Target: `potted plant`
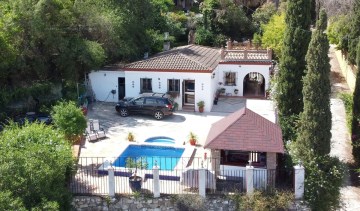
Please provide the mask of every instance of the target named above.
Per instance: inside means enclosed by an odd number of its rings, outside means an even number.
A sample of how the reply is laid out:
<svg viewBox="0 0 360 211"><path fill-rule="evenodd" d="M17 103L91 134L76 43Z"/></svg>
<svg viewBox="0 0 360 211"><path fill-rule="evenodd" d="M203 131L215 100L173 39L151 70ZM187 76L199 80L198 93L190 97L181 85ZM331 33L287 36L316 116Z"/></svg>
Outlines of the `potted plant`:
<svg viewBox="0 0 360 211"><path fill-rule="evenodd" d="M126 168L129 168L129 170L132 174L129 178L129 185L132 191L139 191L141 190L142 182L142 177L138 176L137 175L137 169L147 169L148 165L148 164L145 158L143 157L139 158L141 159L136 160L136 158L132 158L128 157L126 160Z"/></svg>
<svg viewBox="0 0 360 211"><path fill-rule="evenodd" d="M135 137L133 133L131 132L129 132L127 138L128 141L130 142L134 142L135 141Z"/></svg>
<svg viewBox="0 0 360 211"><path fill-rule="evenodd" d="M239 90L238 89L234 89L234 94L236 94L237 95Z"/></svg>
<svg viewBox="0 0 360 211"><path fill-rule="evenodd" d="M191 145L195 146L197 142L197 137L195 133L191 132L190 131L189 137L189 141L190 145Z"/></svg>
<svg viewBox="0 0 360 211"><path fill-rule="evenodd" d="M175 101L173 105L174 107L174 111L178 111L179 104L176 102Z"/></svg>
<svg viewBox="0 0 360 211"><path fill-rule="evenodd" d="M213 100L214 105L217 105L218 101L219 98L222 91L221 88L218 88L215 93L214 102Z"/></svg>
<svg viewBox="0 0 360 211"><path fill-rule="evenodd" d="M220 93L223 93L224 94L226 90L225 88L220 88Z"/></svg>
<svg viewBox="0 0 360 211"><path fill-rule="evenodd" d="M197 104L199 108L199 112L201 113L204 112L204 103L205 105L204 101L199 101Z"/></svg>

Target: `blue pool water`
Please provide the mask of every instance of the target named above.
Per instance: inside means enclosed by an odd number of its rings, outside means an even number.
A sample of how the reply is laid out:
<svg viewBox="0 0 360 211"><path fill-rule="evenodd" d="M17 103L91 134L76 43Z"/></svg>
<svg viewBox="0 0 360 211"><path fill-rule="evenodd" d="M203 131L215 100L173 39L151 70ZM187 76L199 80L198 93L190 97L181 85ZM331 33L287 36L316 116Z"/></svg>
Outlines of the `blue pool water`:
<svg viewBox="0 0 360 211"><path fill-rule="evenodd" d="M160 136L158 137L154 137L146 139L145 142L150 143L162 143L171 144L175 144L175 140L171 138L167 137Z"/></svg>
<svg viewBox="0 0 360 211"><path fill-rule="evenodd" d="M147 169L152 169L155 164L155 160L161 171L162 170L173 170L177 164L185 149L183 148L178 148L163 146L141 145L129 145L121 155L114 161L113 165L117 167L126 167L126 159L131 158L136 160L140 160L141 158L145 159L148 165Z"/></svg>

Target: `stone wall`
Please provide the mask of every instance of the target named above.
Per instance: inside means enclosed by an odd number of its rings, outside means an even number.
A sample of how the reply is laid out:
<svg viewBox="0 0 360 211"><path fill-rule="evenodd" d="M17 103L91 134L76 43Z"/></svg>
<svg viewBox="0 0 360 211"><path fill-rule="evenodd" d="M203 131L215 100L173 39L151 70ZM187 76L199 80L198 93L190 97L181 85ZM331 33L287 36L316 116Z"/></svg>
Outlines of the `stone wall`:
<svg viewBox="0 0 360 211"><path fill-rule="evenodd" d="M178 195L177 200L172 196L165 196L158 198L151 198L128 196L116 197L114 200L108 197L92 196L74 196L72 204L76 211L138 211L138 210L145 211L180 211L185 210L208 211L235 211L236 207L233 201L226 197L222 196L209 196L203 201L199 195L193 194L195 195ZM310 209L305 206L302 201L296 201L289 206L289 211L310 211Z"/></svg>
<svg viewBox="0 0 360 211"><path fill-rule="evenodd" d="M113 199L107 197L91 196L74 196L72 204L76 211L89 211L87 210L96 211L111 211L115 210L132 211L136 211L140 210L145 211L166 211L170 210L173 211L184 210L185 206L189 207L187 203L191 202L193 206L193 210L199 210L216 211L220 210L225 211L231 211L235 210L235 204L229 199L224 197L218 196L207 197L206 201L201 202L201 200L198 195L192 195L190 200L177 200L172 197L168 196L158 198L154 198L136 197L132 196L126 197L124 196Z"/></svg>

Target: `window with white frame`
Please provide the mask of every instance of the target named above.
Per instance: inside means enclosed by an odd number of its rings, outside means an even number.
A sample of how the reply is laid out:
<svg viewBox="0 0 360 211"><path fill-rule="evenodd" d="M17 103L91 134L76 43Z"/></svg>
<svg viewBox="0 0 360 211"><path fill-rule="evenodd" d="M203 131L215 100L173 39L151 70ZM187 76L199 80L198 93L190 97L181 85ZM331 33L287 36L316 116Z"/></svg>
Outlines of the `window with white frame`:
<svg viewBox="0 0 360 211"><path fill-rule="evenodd" d="M224 72L224 85L227 86L236 86L236 72Z"/></svg>
<svg viewBox="0 0 360 211"><path fill-rule="evenodd" d="M141 78L140 81L140 92L143 93L151 93L152 91L152 79L146 78Z"/></svg>
<svg viewBox="0 0 360 211"><path fill-rule="evenodd" d="M168 79L168 92L180 92L180 80L178 79Z"/></svg>

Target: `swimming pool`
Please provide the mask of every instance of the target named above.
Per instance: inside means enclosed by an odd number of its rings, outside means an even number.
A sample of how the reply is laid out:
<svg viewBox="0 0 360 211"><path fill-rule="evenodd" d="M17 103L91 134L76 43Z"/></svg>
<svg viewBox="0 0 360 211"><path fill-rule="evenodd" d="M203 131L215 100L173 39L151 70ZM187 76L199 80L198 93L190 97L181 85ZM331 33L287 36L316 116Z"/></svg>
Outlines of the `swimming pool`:
<svg viewBox="0 0 360 211"><path fill-rule="evenodd" d="M156 162L160 169L161 170L173 170L177 164L185 149L183 148L179 148L164 146L142 145L129 145L121 155L114 161L113 165L117 167L126 167L126 159L131 158L137 160L144 158L148 164L147 169L152 169Z"/></svg>
<svg viewBox="0 0 360 211"><path fill-rule="evenodd" d="M165 144L163 143L168 144L175 144L175 140L171 138L163 136L159 136L157 137L152 137L145 140L144 142L149 143L158 143Z"/></svg>

